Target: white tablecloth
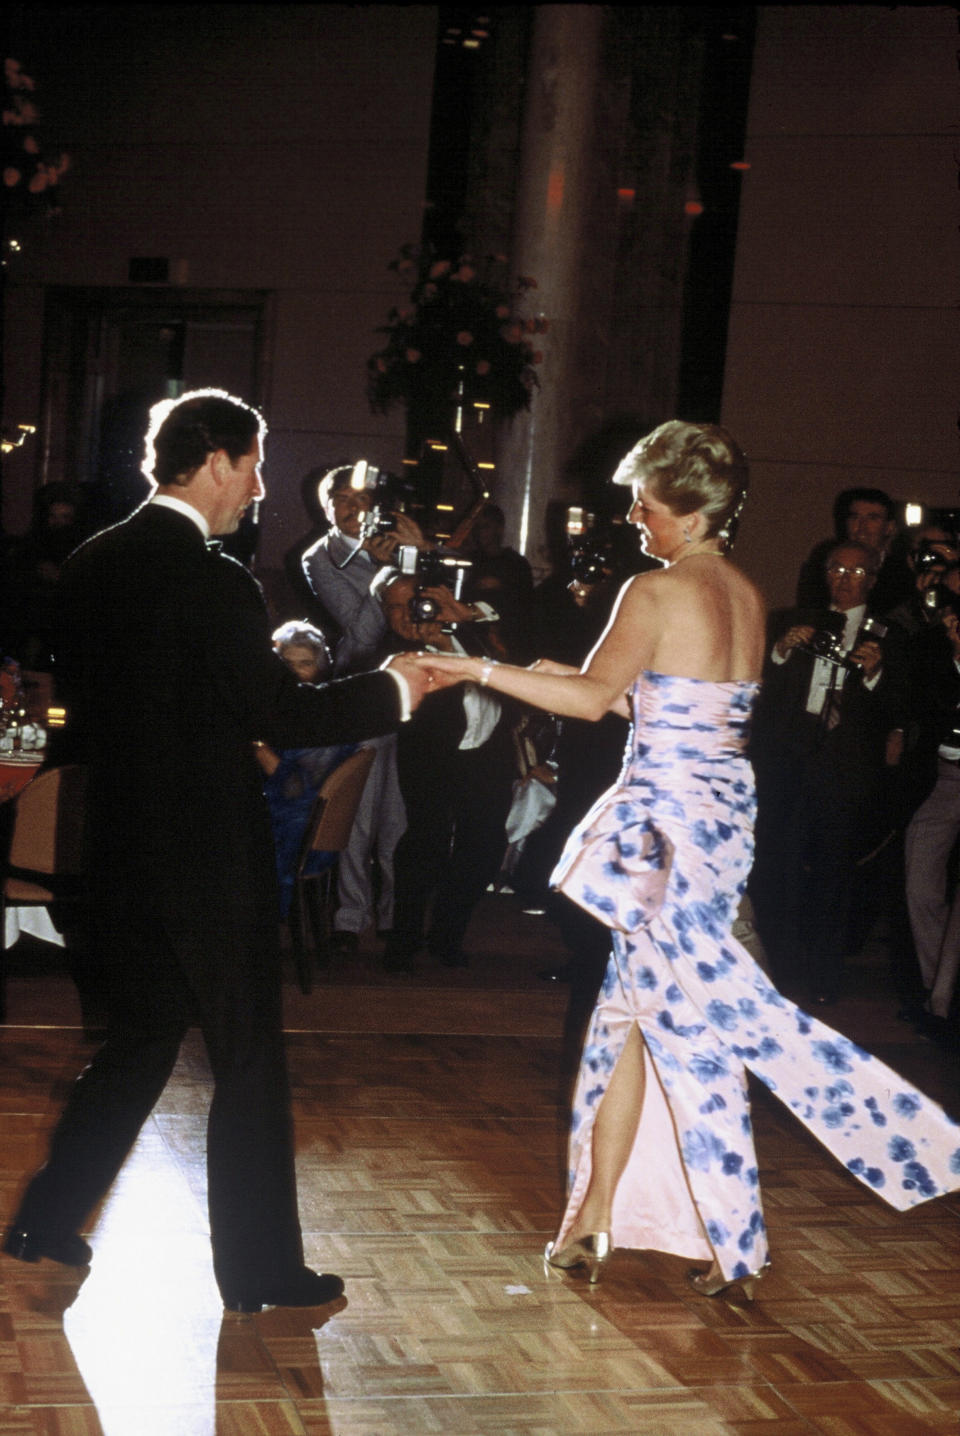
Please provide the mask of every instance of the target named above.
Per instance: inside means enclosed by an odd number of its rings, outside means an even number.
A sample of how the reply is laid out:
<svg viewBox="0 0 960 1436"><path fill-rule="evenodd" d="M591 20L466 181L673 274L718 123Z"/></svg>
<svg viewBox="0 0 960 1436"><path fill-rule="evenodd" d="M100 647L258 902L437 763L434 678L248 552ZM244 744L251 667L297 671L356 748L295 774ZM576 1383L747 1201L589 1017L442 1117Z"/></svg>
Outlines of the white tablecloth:
<svg viewBox="0 0 960 1436"><path fill-rule="evenodd" d="M63 936L54 928L46 906L6 906L4 914L4 927L3 942L4 948L10 948L23 932L61 947L65 946Z"/></svg>

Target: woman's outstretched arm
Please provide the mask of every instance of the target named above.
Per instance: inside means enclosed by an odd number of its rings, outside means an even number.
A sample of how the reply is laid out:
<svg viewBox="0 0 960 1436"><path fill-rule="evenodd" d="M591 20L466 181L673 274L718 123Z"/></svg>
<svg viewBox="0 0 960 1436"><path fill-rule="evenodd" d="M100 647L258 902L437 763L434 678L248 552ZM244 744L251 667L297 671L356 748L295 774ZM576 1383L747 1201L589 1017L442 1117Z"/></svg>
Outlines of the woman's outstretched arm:
<svg viewBox="0 0 960 1436"><path fill-rule="evenodd" d="M621 590L606 629L581 670L557 671L565 666L546 662L523 668L472 657L425 655L417 661L428 668L438 687L470 680L528 704L557 714L597 721L611 709L624 714L623 697L641 670L648 665L657 637L657 586L649 581L658 575L644 573L628 581Z"/></svg>

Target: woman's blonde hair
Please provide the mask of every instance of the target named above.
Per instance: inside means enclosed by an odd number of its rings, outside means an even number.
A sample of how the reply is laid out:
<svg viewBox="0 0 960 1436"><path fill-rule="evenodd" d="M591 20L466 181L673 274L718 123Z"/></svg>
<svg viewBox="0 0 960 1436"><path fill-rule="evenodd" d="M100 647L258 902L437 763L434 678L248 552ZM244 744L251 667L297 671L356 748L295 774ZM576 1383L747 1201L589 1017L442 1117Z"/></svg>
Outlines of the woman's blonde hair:
<svg viewBox="0 0 960 1436"><path fill-rule="evenodd" d="M679 517L702 511L707 521L707 537L719 536L727 548L732 544L738 519L746 497L748 477L748 461L732 436L720 425L670 420L661 425L644 438L627 454L614 475L614 483L626 485L644 481L652 490L654 496Z"/></svg>

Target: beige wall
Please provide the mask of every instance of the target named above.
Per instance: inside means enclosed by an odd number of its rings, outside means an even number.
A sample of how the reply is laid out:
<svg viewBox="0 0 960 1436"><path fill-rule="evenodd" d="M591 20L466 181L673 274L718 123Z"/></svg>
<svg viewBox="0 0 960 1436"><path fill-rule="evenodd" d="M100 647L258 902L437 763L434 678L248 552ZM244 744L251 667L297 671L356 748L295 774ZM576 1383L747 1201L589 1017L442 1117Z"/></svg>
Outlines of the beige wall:
<svg viewBox="0 0 960 1436"><path fill-rule="evenodd" d="M960 332L956 312L958 263L956 10L951 7L842 6L760 6L745 156L752 166L744 180L723 404L724 419L751 457L753 489L737 554L775 606L792 602L797 569L814 542L832 532L831 504L838 490L854 485L880 487L897 499L954 506L960 503L957 408Z"/></svg>
<svg viewBox="0 0 960 1436"><path fill-rule="evenodd" d="M193 290L267 290L273 294L263 397L270 427L259 562L272 568L307 525L298 485L306 470L331 458L365 456L396 467L402 455L403 414L374 419L365 397L365 359L381 342L375 332L397 295L385 267L402 243L419 238L424 194L436 20L433 6L228 5L118 7L111 36L84 31L83 6L56 33L40 77L48 126L73 156L59 223L33 240L9 291L7 422L38 422L41 376L42 285L123 286L131 256L169 256L177 281ZM5 523L12 532L25 528L36 474L36 449L25 447L7 465Z"/></svg>

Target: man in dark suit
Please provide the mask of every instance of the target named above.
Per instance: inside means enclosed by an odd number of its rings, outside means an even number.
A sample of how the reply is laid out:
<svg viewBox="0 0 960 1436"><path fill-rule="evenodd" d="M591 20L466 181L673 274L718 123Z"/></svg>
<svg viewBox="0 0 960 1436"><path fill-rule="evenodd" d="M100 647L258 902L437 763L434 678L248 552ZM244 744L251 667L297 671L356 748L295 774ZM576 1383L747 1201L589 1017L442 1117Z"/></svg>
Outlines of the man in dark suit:
<svg viewBox="0 0 960 1436"><path fill-rule="evenodd" d="M472 912L501 864L506 845L505 827L516 769L512 739L516 707L472 684L443 691L424 705L398 736L398 775L407 815L407 827L395 854L396 893L394 927L384 953L384 966L391 971L411 971L414 957L424 944L441 964L457 968L469 963L463 945ZM371 587L399 648L465 653L465 631L476 628L470 610L441 584L420 590L416 578L385 569ZM429 599L436 616L419 619L413 607L419 597Z"/></svg>
<svg viewBox="0 0 960 1436"><path fill-rule="evenodd" d="M862 632L878 561L873 550L845 541L828 553L825 568L831 607L820 614L793 610L781 616L767 662L755 719L751 754L757 773L756 859L749 886L758 928L780 983L806 983L816 1001L831 1001L838 991L851 915L856 866L882 842L888 831L886 769L892 735L902 703L898 654ZM837 646L831 650L817 635L833 628Z"/></svg>
<svg viewBox="0 0 960 1436"><path fill-rule="evenodd" d="M798 578L796 602L799 607L814 608L828 606L829 592L825 581L824 562L837 542L847 541L864 545L877 553L879 561L869 601L871 613L884 614L900 603L909 600L913 590L913 576L897 539L896 506L890 496L880 489L858 487L842 491L834 501L835 538L824 540L817 544L802 566Z"/></svg>
<svg viewBox="0 0 960 1436"><path fill-rule="evenodd" d="M72 1265L85 1265L91 1251L77 1229L109 1187L168 1078L189 1023L202 1029L215 1083L208 1129L208 1197L215 1276L228 1309L257 1312L264 1305L317 1305L341 1294L342 1280L304 1267L298 1214L281 1016L276 877L270 825L253 746L259 740L279 749L360 739L392 730L424 691L410 663L319 687L300 684L271 646L269 620L259 587L247 571L207 539L236 531L246 507L260 499L263 422L258 412L217 391L202 391L154 407L145 467L157 490L130 518L84 544L64 565L57 674L70 719L63 756L88 764L88 865L96 933L110 976L108 1039L76 1085L52 1139L48 1161L30 1183L3 1248L27 1262L46 1257Z"/></svg>

